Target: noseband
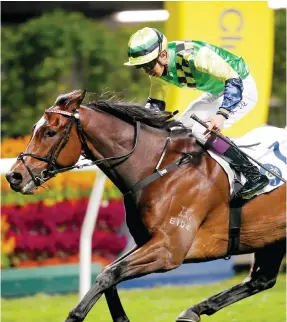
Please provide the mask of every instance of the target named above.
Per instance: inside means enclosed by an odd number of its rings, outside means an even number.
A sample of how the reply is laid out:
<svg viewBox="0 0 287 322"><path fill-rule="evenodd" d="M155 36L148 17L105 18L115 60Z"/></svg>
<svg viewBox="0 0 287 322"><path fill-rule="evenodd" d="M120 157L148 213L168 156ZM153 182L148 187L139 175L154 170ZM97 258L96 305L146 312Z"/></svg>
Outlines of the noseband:
<svg viewBox="0 0 287 322"><path fill-rule="evenodd" d="M137 145L139 136L140 128L140 122L134 120L135 132L133 147L131 151L125 155L109 157L96 160L87 145L84 131L80 123L80 113L76 108L72 113L65 111L53 109L47 109L44 113L52 113L59 114L65 117L68 117L69 119L58 141L54 146L48 156L46 157L39 156L31 153L23 153L23 152L18 155L17 160L21 161L27 170L36 186L40 186L42 182L46 181L57 174L63 172L77 168L82 168L88 166L101 164L107 161L111 161L116 160L125 159L124 161L133 153ZM78 136L81 142L84 156L92 161L91 163L80 165L75 165L67 167L62 167L57 164L57 159L60 153L66 145L70 137L71 130L74 123L76 123ZM26 156L48 163L47 169L41 172L41 177L35 176L29 166L25 162L24 158Z"/></svg>

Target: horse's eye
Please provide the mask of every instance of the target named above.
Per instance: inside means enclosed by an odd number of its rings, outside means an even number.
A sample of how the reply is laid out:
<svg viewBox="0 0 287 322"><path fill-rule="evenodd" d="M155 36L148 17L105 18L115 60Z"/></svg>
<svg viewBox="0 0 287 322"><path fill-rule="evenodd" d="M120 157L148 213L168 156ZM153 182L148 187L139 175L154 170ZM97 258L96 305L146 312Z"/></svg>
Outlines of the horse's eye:
<svg viewBox="0 0 287 322"><path fill-rule="evenodd" d="M50 129L46 131L45 134L47 137L53 137L58 133L56 131L52 130L50 130Z"/></svg>

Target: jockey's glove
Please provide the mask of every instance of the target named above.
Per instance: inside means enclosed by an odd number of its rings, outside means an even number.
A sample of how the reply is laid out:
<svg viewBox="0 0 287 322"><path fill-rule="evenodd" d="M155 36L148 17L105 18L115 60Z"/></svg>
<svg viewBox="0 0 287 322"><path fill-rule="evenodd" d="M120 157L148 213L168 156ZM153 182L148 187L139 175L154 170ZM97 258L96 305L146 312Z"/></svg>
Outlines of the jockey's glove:
<svg viewBox="0 0 287 322"><path fill-rule="evenodd" d="M147 103L146 103L145 107L149 109L157 109L163 112L165 109L165 105L166 105L164 101L159 100L148 97Z"/></svg>

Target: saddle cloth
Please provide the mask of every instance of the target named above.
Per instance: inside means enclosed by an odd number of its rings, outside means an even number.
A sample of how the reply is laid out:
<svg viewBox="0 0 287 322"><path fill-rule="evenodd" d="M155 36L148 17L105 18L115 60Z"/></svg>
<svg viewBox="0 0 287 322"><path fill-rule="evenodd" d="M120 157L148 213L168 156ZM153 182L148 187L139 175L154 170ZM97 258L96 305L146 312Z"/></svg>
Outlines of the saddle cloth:
<svg viewBox="0 0 287 322"><path fill-rule="evenodd" d="M287 165L286 161L287 153L287 132L286 128L284 129L271 126L262 126L264 127L257 128L249 132L243 136L233 141L241 150L280 176L287 180ZM235 184L238 180L243 186L247 179L241 174L236 174L226 161L220 156L213 152L208 150L209 155L218 162L227 174L230 186L230 196L235 195ZM284 184L282 181L267 171L251 160L250 161L257 166L261 173L266 175L269 180L269 184L264 188L245 198L246 200L258 195L269 192Z"/></svg>

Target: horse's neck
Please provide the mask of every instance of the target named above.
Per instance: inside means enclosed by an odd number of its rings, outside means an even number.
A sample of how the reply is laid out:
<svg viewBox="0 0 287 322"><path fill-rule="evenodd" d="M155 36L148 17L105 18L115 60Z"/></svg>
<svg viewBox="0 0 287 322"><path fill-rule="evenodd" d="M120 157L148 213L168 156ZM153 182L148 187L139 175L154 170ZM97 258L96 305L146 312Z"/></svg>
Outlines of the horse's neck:
<svg viewBox="0 0 287 322"><path fill-rule="evenodd" d="M152 173L159 158L167 137L167 133L159 130L150 128L145 126L141 126L138 143L135 150L129 158L109 162L109 166L105 165L99 166L104 172L117 186L123 193L127 188L139 181L145 176ZM126 154L132 150L135 138L135 126L127 123L117 118L105 113L96 113L92 111L87 111L86 121L84 126L84 130L88 137L88 146L96 159L106 158L116 156L121 156Z"/></svg>
<svg viewBox="0 0 287 322"><path fill-rule="evenodd" d="M126 192L129 187L143 179L154 172L155 167L159 160L167 139L168 133L142 124L140 130L138 143L135 150L130 157L121 159L116 161L111 161L107 164L104 164L100 167L104 172L122 192ZM123 156L132 150L135 138L135 126L127 123L111 115L101 112L87 111L84 124L83 122L84 130L88 137L88 145L95 158L99 159L117 156ZM168 146L166 154L162 162L161 167L162 168L174 162L183 156L183 153L190 153L194 155L199 154L194 158L197 166L202 162L201 153L201 148L196 142L195 138L180 135L172 134L172 141ZM207 172L211 167L205 167ZM206 177L210 174L206 172Z"/></svg>

